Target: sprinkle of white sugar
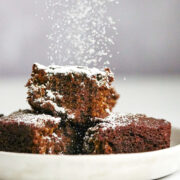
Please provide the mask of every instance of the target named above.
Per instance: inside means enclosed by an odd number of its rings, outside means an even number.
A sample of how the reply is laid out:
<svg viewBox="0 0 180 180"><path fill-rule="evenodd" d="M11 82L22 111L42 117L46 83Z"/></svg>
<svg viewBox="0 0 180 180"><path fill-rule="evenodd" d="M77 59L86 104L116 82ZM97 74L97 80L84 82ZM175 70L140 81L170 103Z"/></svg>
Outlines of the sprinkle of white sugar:
<svg viewBox="0 0 180 180"><path fill-rule="evenodd" d="M61 107L59 107L56 103L51 100L44 100L42 105L40 106L42 106L48 103L52 105L53 106L55 111L58 112L62 113L66 113L66 112L65 108Z"/></svg>
<svg viewBox="0 0 180 180"><path fill-rule="evenodd" d="M52 92L51 90L46 90L47 96L52 100L54 100L56 97Z"/></svg>
<svg viewBox="0 0 180 180"><path fill-rule="evenodd" d="M62 137L57 135L56 133L52 133L52 135L44 136L43 139L46 140L50 142L55 140L56 142L61 141L62 141ZM52 152L52 149L51 148L48 150Z"/></svg>
<svg viewBox="0 0 180 180"><path fill-rule="evenodd" d="M99 70L98 68L89 68L85 66L65 66L51 65L47 67L42 65L38 63L35 63L35 64L39 70L43 69L46 73L55 74L53 75L60 74L64 74L66 75L74 73L75 74L85 74L88 76L86 77L92 78L94 76L100 75L105 76L107 72ZM111 76L114 76L113 73L108 74Z"/></svg>
<svg viewBox="0 0 180 180"><path fill-rule="evenodd" d="M50 147L48 152L50 153L48 154L52 154L52 147Z"/></svg>
<svg viewBox="0 0 180 180"><path fill-rule="evenodd" d="M111 113L108 117L104 119L104 123L101 124L104 126L103 130L105 130L109 128L115 129L118 125L118 127L121 126L126 126L132 123L133 122L138 122L139 120L140 115L138 116L139 115L127 114L121 114Z"/></svg>
<svg viewBox="0 0 180 180"><path fill-rule="evenodd" d="M55 133L52 134L53 137L59 139L57 140L62 140L62 138L60 137Z"/></svg>
<svg viewBox="0 0 180 180"><path fill-rule="evenodd" d="M68 114L68 118L73 119L75 119L75 115L73 114Z"/></svg>
<svg viewBox="0 0 180 180"><path fill-rule="evenodd" d="M58 106L53 100L46 100L42 98L44 100L41 100L42 104L41 106L43 106L47 103L52 105L53 106L55 111L59 113L66 114L68 115L66 116L70 119L74 119L75 117L75 115L68 112L68 110L66 108Z"/></svg>
<svg viewBox="0 0 180 180"><path fill-rule="evenodd" d="M106 111L109 115L111 112L109 108L107 108Z"/></svg>
<svg viewBox="0 0 180 180"><path fill-rule="evenodd" d="M23 112L25 111L19 111L14 113L9 116L8 115L8 119L13 120L15 122L20 123L18 124L23 123L36 126L37 127L42 127L46 125L44 124L48 121L51 121L57 124L58 123L60 123L61 119L60 117L56 118L49 115L41 114L25 113ZM6 117L4 117L0 120L2 120L6 119Z"/></svg>
<svg viewBox="0 0 180 180"><path fill-rule="evenodd" d="M115 129L117 127L121 127L129 125L132 123L137 123L139 121L140 117L144 117L144 115L139 115L141 114L136 115L130 114L123 114L111 113L109 116L102 120L101 124L100 122L103 131L105 131L110 128L113 129ZM98 126L96 126L92 128L89 129L92 131L96 131L98 128Z"/></svg>
<svg viewBox="0 0 180 180"><path fill-rule="evenodd" d="M48 141L51 141L52 139L51 140L50 136L45 136L42 138Z"/></svg>
<svg viewBox="0 0 180 180"><path fill-rule="evenodd" d="M42 65L38 63L35 63L36 66L38 70L43 70L49 75L54 74L52 75L62 74L66 75L71 74L78 74L82 75L83 73L87 77L91 79L95 80L98 86L107 86L105 87L110 88L109 83L109 78L107 77L113 77L114 79L114 74L111 72L100 70L97 68L89 68L85 66L65 66L51 65L47 67ZM102 79L98 80L97 81L97 76L100 75L102 76ZM37 88L36 86L35 88ZM52 97L52 94L51 95Z"/></svg>
<svg viewBox="0 0 180 180"><path fill-rule="evenodd" d="M32 83L32 86L29 87L29 92L33 93L34 91L41 92L43 87L46 91L46 96L43 96L34 100L35 103L37 103L41 104L42 107L46 105L47 104L51 104L54 108L55 111L59 113L65 114L66 113L68 117L68 118L73 119L75 118L75 115L73 114L68 113L66 108L58 106L55 101L57 98L61 99L64 97L61 95L57 93L59 92L54 92L54 94L51 90L47 90L46 88L44 88L45 87L46 84L42 86L43 85L38 85L34 86ZM40 66L41 68L43 67L41 66Z"/></svg>
<svg viewBox="0 0 180 180"><path fill-rule="evenodd" d="M117 34L116 21L108 14L108 10L109 6L113 3L118 4L118 0L44 0L43 4L47 17L51 25L51 30L47 37L50 42L48 57L51 62L62 64L62 63L66 63L79 65L92 66L101 66L109 64L109 61L112 57L111 46L113 46ZM112 35L110 35L109 31L113 31Z"/></svg>
<svg viewBox="0 0 180 180"><path fill-rule="evenodd" d="M64 97L62 95L58 95L56 96L58 99L62 99Z"/></svg>

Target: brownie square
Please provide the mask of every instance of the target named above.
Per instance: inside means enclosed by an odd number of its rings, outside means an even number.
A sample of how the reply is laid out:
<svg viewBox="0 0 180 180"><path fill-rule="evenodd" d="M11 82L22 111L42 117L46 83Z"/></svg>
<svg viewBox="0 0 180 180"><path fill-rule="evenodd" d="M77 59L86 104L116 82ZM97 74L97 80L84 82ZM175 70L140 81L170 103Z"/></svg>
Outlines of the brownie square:
<svg viewBox="0 0 180 180"><path fill-rule="evenodd" d="M140 114L134 115L130 114L126 115L112 114L106 118L101 122L94 127L89 128L84 139L84 153L89 154L106 154L127 153L131 153L144 152L158 150L170 147L170 143L171 125L170 123L162 119L157 119L145 116Z"/></svg>
<svg viewBox="0 0 180 180"><path fill-rule="evenodd" d="M31 77L28 82L26 86L28 87L28 95L27 99L32 108L37 111L43 113L47 113L56 116L64 117L66 119L71 119L72 122L76 124L85 124L89 123L92 119L92 117L96 117L103 118L107 117L112 109L114 107L119 96L116 92L112 86L112 82L114 81L114 77L112 73L108 68L102 71L98 69L94 68L83 67L75 66L57 66L53 65L48 67L36 63L33 66Z"/></svg>
<svg viewBox="0 0 180 180"><path fill-rule="evenodd" d="M0 118L0 151L17 152L27 153L48 154L75 154L74 150L76 149L76 143L77 135L74 129L68 123L64 124L60 118L53 117L49 115L41 114L37 114L29 110L18 111L8 116L4 116Z"/></svg>

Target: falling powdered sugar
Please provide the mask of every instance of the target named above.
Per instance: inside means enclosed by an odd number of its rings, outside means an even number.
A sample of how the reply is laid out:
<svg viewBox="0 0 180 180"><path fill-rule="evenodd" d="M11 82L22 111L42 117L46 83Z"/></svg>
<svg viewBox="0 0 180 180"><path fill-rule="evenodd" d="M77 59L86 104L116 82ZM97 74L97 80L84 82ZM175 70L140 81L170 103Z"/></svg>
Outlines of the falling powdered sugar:
<svg viewBox="0 0 180 180"><path fill-rule="evenodd" d="M106 66L110 64L109 60L112 56L111 48L110 47L114 45L115 36L117 35L116 21L112 17L108 15L108 7L113 3L119 4L118 0L45 0L44 7L47 17L51 25L51 30L47 37L50 42L48 57L51 63L68 64L74 65L72 64L87 66L100 66L98 67ZM112 35L110 35L109 31L113 31Z"/></svg>

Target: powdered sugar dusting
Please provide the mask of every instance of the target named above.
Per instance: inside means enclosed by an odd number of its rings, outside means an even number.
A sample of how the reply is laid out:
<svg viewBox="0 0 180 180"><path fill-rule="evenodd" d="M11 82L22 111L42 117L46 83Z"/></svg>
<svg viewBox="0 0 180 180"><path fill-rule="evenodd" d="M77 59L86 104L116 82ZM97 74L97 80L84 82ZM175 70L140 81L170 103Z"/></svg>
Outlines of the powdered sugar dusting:
<svg viewBox="0 0 180 180"><path fill-rule="evenodd" d="M59 107L56 103L51 100L43 100L42 102L44 103L40 106L44 106L44 105L49 103L50 104L53 106L55 111L59 113L65 114L66 112L65 108L61 107Z"/></svg>
<svg viewBox="0 0 180 180"><path fill-rule="evenodd" d="M134 124L138 123L139 119L142 117L144 117L144 115L140 115L126 114L120 114L112 113L106 118L105 118L101 124L103 128L101 129L106 130L109 128L114 129L117 127L120 127L127 126L133 123L136 123Z"/></svg>
<svg viewBox="0 0 180 180"><path fill-rule="evenodd" d="M103 85L109 88L109 78L107 77L111 77L114 78L114 74L110 71L101 70L97 68L89 68L85 66L65 66L51 65L47 67L42 65L38 63L35 63L35 67L36 66L38 70L43 70L49 75L54 74L52 75L62 74L66 75L71 74L85 75L89 78L95 80L98 86L103 86ZM99 80L97 80L97 76L101 76L102 78Z"/></svg>
<svg viewBox="0 0 180 180"><path fill-rule="evenodd" d="M52 100L56 99L56 97L51 90L46 90L47 96Z"/></svg>
<svg viewBox="0 0 180 180"><path fill-rule="evenodd" d="M44 124L48 121L50 121L56 124L60 123L61 119L60 117L56 118L49 115L41 114L35 114L28 112L23 111L19 111L14 113L9 116L8 115L8 120L11 120L20 124L21 123L23 123L36 126L37 127L42 127L46 125ZM3 117L1 120L7 119L7 117Z"/></svg>
<svg viewBox="0 0 180 180"><path fill-rule="evenodd" d="M131 113L125 114L111 113L109 116L104 119L101 120L100 126L103 131L104 131L110 128L111 129L115 129L121 127L128 126L132 124L136 126L143 126L151 128L157 128L157 129L161 126L162 122L164 124L169 123L165 120L161 119L157 119L150 117L145 116L147 115L141 114L129 114ZM98 128L98 126L95 126L95 128ZM93 129L93 131L96 130L98 129Z"/></svg>
<svg viewBox="0 0 180 180"><path fill-rule="evenodd" d="M34 92L40 92L45 91L45 93L46 95L41 97L34 100L34 102L40 104L41 107L44 107L48 104L52 106L57 113L66 114L67 114L68 118L73 119L75 118L75 115L73 114L68 113L68 110L66 108L58 106L56 102L57 97L58 99L62 99L64 97L57 92L53 92L52 90L47 90L46 88L47 84L41 85L36 85L36 87L33 83L29 88L29 92L33 93Z"/></svg>
<svg viewBox="0 0 180 180"><path fill-rule="evenodd" d="M62 140L61 136L60 138L56 133L53 133L52 136L57 139L60 140Z"/></svg>
<svg viewBox="0 0 180 180"><path fill-rule="evenodd" d="M45 70L46 73L51 73L55 75L58 74L63 74L67 75L72 73L79 74L85 74L89 77L96 76L99 74L103 75L101 76L106 76L106 72L104 71L102 71L97 68L89 68L85 66L65 66L51 65L47 67L42 65L38 63L35 63L35 65L36 65L38 69L42 69ZM110 74L113 76L113 73Z"/></svg>

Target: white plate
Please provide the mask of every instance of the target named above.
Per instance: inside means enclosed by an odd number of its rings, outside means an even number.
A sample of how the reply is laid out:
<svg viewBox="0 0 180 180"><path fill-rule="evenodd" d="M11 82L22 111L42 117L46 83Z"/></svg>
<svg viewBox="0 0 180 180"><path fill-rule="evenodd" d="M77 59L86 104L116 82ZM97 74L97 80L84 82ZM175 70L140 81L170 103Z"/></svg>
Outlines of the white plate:
<svg viewBox="0 0 180 180"><path fill-rule="evenodd" d="M166 149L152 152L131 154L107 155L87 155L71 156L63 155L65 156L43 155L22 154L14 153L0 152L0 179L7 180L46 180L112 180L116 180L143 179L154 179L166 176L175 172L180 168L180 128L172 128L172 141L171 148Z"/></svg>

